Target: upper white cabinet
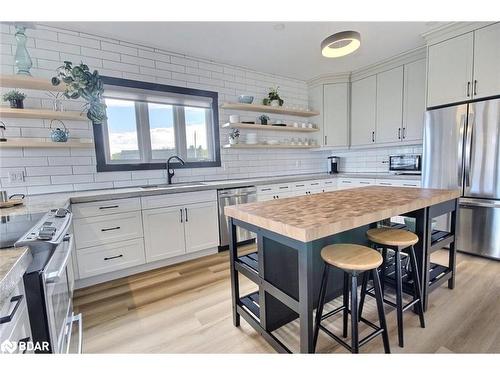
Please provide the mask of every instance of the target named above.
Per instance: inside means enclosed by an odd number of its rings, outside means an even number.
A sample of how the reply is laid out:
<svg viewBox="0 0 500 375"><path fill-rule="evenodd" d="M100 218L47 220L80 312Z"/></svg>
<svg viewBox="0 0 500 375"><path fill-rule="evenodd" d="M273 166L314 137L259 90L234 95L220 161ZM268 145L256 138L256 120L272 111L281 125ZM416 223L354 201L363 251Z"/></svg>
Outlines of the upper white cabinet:
<svg viewBox="0 0 500 375"><path fill-rule="evenodd" d="M356 146L374 144L376 137L375 133L376 123L376 109L377 79L376 74L351 83L351 145Z"/></svg>
<svg viewBox="0 0 500 375"><path fill-rule="evenodd" d="M321 130L321 137L319 141L320 146L339 147L347 147L349 143L349 85L346 81L342 83L338 83L320 84L313 87L309 90L309 107L313 110L321 113L313 119Z"/></svg>
<svg viewBox="0 0 500 375"><path fill-rule="evenodd" d="M473 33L468 33L452 39L430 46L428 52L428 81L427 106L431 107L450 103L463 101L471 98L471 93L473 58L472 54L473 46Z"/></svg>
<svg viewBox="0 0 500 375"><path fill-rule="evenodd" d="M428 50L428 64L427 107L431 107L492 96L500 94L500 42L500 24L497 23L441 42L430 46Z"/></svg>
<svg viewBox="0 0 500 375"><path fill-rule="evenodd" d="M348 91L348 83L337 83L335 84L324 84L323 89L323 145L328 146L349 146L349 132Z"/></svg>
<svg viewBox="0 0 500 375"><path fill-rule="evenodd" d="M402 140L403 91L403 65L396 68L377 74L376 105L376 143L396 142Z"/></svg>
<svg viewBox="0 0 500 375"><path fill-rule="evenodd" d="M474 98L481 98L488 97L500 94L500 22L489 26L485 27L474 32L474 69L472 94Z"/></svg>
<svg viewBox="0 0 500 375"><path fill-rule="evenodd" d="M425 78L426 60L422 59L405 65L404 68L404 91L402 137L402 141L413 141L423 139L423 130L425 111Z"/></svg>

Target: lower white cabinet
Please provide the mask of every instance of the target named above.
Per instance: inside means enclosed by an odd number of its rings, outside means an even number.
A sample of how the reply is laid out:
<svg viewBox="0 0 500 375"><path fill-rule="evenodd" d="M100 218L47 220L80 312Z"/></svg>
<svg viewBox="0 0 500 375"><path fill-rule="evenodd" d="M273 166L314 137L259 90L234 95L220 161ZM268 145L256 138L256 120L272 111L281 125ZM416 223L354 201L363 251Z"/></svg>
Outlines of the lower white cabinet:
<svg viewBox="0 0 500 375"><path fill-rule="evenodd" d="M218 213L217 206L212 202L205 202L191 205L185 207L184 225L184 229L186 248L186 253L195 252L218 246L219 241L218 222Z"/></svg>
<svg viewBox="0 0 500 375"><path fill-rule="evenodd" d="M218 216L217 205L215 201L190 204L183 206L177 206L143 210L144 237L146 261L151 262L178 256L211 248L218 246Z"/></svg>
<svg viewBox="0 0 500 375"><path fill-rule="evenodd" d="M90 277L135 266L140 265L145 263L145 258L143 238L129 240L108 244L104 244L99 246L82 249L77 250L77 257L79 268L80 278Z"/></svg>
<svg viewBox="0 0 500 375"><path fill-rule="evenodd" d="M174 207L169 207L146 210L142 212L144 227L144 241L145 245L146 261L150 262L185 254L184 225L182 217L184 215L183 211L183 207L177 206Z"/></svg>

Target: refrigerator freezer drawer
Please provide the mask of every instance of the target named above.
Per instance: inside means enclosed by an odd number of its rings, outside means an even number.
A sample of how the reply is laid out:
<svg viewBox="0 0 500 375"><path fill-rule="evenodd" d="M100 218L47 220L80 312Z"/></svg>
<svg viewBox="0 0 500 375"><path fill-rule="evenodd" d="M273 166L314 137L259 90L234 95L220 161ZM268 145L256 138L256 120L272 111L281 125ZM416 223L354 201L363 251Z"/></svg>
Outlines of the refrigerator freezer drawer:
<svg viewBox="0 0 500 375"><path fill-rule="evenodd" d="M500 201L470 201L460 201L459 223L459 227L457 239L457 248L462 251L481 256L500 260Z"/></svg>

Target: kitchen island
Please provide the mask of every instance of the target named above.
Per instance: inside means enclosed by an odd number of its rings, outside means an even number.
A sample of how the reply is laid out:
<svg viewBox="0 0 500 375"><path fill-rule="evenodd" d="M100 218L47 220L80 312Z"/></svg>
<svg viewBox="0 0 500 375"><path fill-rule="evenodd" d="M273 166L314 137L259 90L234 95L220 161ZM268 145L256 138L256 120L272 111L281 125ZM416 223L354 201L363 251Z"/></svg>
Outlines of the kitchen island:
<svg viewBox="0 0 500 375"><path fill-rule="evenodd" d="M233 313L233 325L239 326L241 316L269 342L279 353L292 351L274 335L273 331L298 318L300 326L300 353L313 353L313 312L316 307L323 264L320 255L321 249L330 243L354 243L368 245L365 232L379 222L395 216L404 215L415 219L415 231L420 240L415 246L418 270L424 296L424 308L428 307L428 293L447 280L449 289L454 287L455 273L455 236L459 191L447 190L370 186L298 197L226 207L225 212L230 221L230 261ZM236 229L237 225L257 234L257 253L239 256L237 249ZM327 300L332 300L341 294L342 277L340 272L334 272L329 281ZM258 292L245 296L239 296L239 273L258 284ZM447 213L451 214L451 226L448 232L432 231L431 219ZM433 264L430 260L431 251L449 245L449 261L447 266Z"/></svg>

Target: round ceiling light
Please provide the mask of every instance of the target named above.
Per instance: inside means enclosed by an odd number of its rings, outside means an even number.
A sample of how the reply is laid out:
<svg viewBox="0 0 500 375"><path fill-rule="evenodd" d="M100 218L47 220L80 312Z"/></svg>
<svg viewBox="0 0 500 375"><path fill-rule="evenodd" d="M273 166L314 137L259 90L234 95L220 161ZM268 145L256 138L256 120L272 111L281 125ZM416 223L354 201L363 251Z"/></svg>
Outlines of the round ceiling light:
<svg viewBox="0 0 500 375"><path fill-rule="evenodd" d="M332 58L344 56L349 54L353 52L358 49L361 43L361 39L359 33L355 31L343 31L332 35L323 40L321 44L321 52L324 57Z"/></svg>

